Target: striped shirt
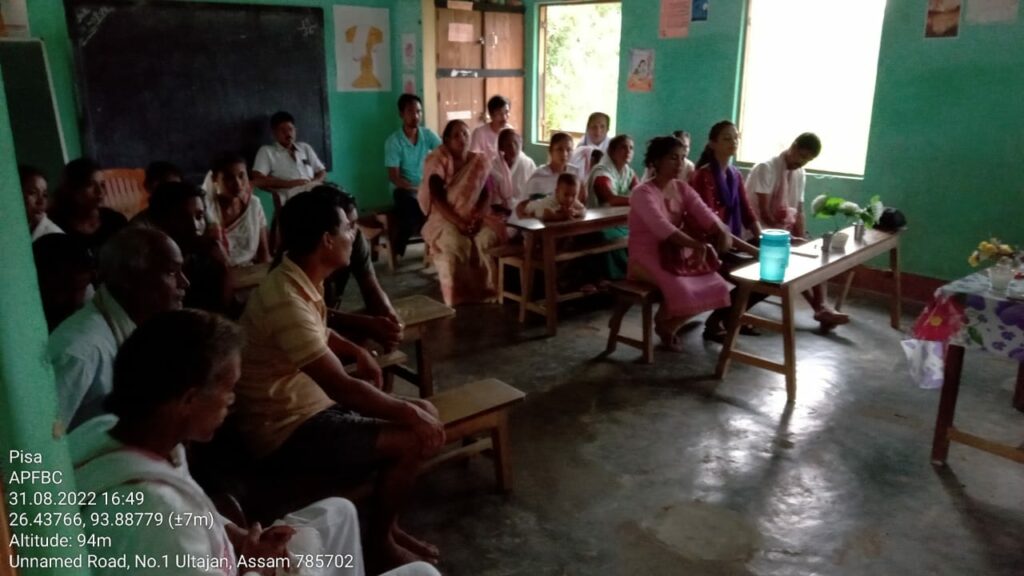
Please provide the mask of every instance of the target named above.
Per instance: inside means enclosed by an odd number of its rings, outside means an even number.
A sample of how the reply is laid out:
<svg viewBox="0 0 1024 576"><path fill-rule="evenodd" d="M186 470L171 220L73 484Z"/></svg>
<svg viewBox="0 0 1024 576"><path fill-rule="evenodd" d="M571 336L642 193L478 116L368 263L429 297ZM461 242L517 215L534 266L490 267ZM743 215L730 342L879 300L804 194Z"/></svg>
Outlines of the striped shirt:
<svg viewBox="0 0 1024 576"><path fill-rule="evenodd" d="M250 297L240 322L246 333L247 343L243 353L242 376L236 388L238 425L251 452L258 457L267 456L275 450L305 421L334 404L320 386L302 371L302 367L329 352L323 286L313 284L304 271L287 257L272 270Z"/></svg>

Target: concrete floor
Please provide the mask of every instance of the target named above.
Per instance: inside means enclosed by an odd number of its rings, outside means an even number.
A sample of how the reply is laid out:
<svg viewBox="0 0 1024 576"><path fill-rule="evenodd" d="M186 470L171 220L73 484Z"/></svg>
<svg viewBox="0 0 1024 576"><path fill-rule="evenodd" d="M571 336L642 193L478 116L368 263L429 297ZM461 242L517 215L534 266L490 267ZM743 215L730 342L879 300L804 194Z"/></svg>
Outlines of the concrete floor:
<svg viewBox="0 0 1024 576"><path fill-rule="evenodd" d="M898 331L890 329L884 300L854 296L847 307L855 320L827 337L816 334L806 304L797 310L799 375L796 405L786 406L783 376L735 363L722 383L710 379L720 346L702 341L699 328L685 334L685 353L657 352L654 365L635 364L640 352L623 346L609 359L596 359L604 347L610 308L597 300L575 309L565 306L558 336L546 339L539 317L518 326L512 304L465 306L432 337L437 385L442 390L485 377L496 377L528 393L525 402L514 409L511 420L515 491L507 497L494 494L490 461L483 458L434 470L421 479L416 501L403 520L409 529L442 548L441 570L447 575L591 575L596 574L799 575L1024 575L1024 466L958 445L952 446L948 468L935 469L928 460L939 391L920 390L910 381ZM962 428L1016 445L1024 438L1024 415L1010 407L1016 365L991 356L967 353L957 421ZM381 281L393 298L422 292L440 299L435 277L425 274L414 246L396 275L379 269ZM781 359L782 336L740 337L742 347ZM640 316L634 309L623 328L638 333ZM757 308L760 314L779 316L781 308L766 302Z"/></svg>

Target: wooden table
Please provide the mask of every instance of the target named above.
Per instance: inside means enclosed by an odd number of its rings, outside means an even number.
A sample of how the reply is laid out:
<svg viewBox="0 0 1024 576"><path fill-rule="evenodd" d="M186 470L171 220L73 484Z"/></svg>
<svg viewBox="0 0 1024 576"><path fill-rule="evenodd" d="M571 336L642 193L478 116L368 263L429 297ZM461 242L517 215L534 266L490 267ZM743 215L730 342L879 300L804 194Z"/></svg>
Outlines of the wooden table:
<svg viewBox="0 0 1024 576"><path fill-rule="evenodd" d="M1024 311L1024 302L1009 299L1006 293L991 292L987 276L979 273L970 275L940 287L936 292L936 301L947 300L947 306L928 308L941 320L940 325L954 326L953 321L959 324L948 340L945 357L944 375L933 440L931 459L936 466L945 464L951 442L955 442L1024 464L1024 449L999 443L964 431L953 425L959 389L965 349L980 350L998 356L1003 356L1019 362L1013 404L1018 410L1024 411L1024 365L1018 352L1019 343L1024 332L1015 319ZM1024 280L1014 280L1011 285L1015 292L1024 290ZM958 310L958 318L953 319L939 311L943 308L948 311Z"/></svg>
<svg viewBox="0 0 1024 576"><path fill-rule="evenodd" d="M827 281L845 273L845 281L834 308L840 309L846 297L852 282L855 267L888 251L890 264L889 273L894 277L892 298L890 306L890 323L893 328L900 329L901 293L899 247L900 233L888 233L868 229L862 242L854 242L852 226L844 230L849 236L844 253L821 253L819 240L794 248L782 283L760 282L759 263L755 262L732 271L731 278L739 289L738 297L733 307L725 341L716 368L716 378L723 379L731 359L786 375L787 402L795 401L796 387L795 329L793 319L794 301L801 293L818 285L824 286ZM784 360L782 364L734 348L740 327L747 324L783 333L784 342ZM747 303L752 292L782 296L782 321L778 322L746 312Z"/></svg>
<svg viewBox="0 0 1024 576"><path fill-rule="evenodd" d="M588 208L584 217L578 220L555 222L544 222L535 218L510 218L506 224L522 231L524 242L524 261L521 280L523 296L520 302L519 321L524 321L527 310L540 314L546 318L547 334L553 337L557 332L557 303L585 296L582 292L559 294L557 288L557 263L594 254L625 248L628 242L625 238L606 244L585 249L561 252L557 252L557 239L597 232L609 228L626 225L629 211L627 206L611 207ZM535 266L544 273L544 292L543 301L535 301L530 298ZM536 262L535 247L539 241L541 251L541 262Z"/></svg>
<svg viewBox="0 0 1024 576"><path fill-rule="evenodd" d="M413 342L415 347L416 363L415 371L403 365L396 365L390 369L397 375L418 386L422 398L433 396L434 390L432 375L432 363L428 349L426 336L432 324L438 321L455 315L454 309L429 297L417 295L391 301L399 318L404 325L403 342Z"/></svg>

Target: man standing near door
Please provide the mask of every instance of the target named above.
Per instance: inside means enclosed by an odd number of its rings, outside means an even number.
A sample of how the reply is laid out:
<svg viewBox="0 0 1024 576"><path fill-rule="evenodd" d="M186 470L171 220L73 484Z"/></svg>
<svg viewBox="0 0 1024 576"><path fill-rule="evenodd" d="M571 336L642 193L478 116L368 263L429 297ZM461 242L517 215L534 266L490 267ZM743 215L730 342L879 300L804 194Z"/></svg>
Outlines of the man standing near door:
<svg viewBox="0 0 1024 576"><path fill-rule="evenodd" d="M397 226L392 239L396 256L402 256L410 238L419 232L426 220L417 202L417 192L422 176L424 161L427 155L435 148L441 144L441 139L428 128L420 126L422 118L422 101L417 95L405 93L398 100L398 110L403 126L385 140L385 165L393 191L395 219Z"/></svg>

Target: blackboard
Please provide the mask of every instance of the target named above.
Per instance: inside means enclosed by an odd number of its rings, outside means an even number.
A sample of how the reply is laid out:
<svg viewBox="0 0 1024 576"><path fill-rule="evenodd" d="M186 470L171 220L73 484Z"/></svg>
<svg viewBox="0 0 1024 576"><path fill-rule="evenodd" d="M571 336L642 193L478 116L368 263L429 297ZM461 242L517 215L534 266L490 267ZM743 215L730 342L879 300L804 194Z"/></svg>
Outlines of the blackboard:
<svg viewBox="0 0 1024 576"><path fill-rule="evenodd" d="M66 159L66 150L53 96L52 86L43 43L38 40L0 40L0 59L17 163L31 165L43 171L51 188L55 187Z"/></svg>
<svg viewBox="0 0 1024 576"><path fill-rule="evenodd" d="M225 150L242 152L251 162L260 145L273 142L268 123L270 115L283 108L295 116L299 140L310 144L327 167L331 167L323 9L316 8L168 1L65 0L65 9L75 60L84 149L104 166L122 168L143 167L153 160L168 160L182 167L187 177L198 181L216 155Z"/></svg>

